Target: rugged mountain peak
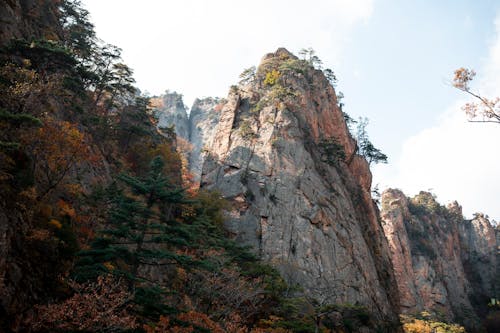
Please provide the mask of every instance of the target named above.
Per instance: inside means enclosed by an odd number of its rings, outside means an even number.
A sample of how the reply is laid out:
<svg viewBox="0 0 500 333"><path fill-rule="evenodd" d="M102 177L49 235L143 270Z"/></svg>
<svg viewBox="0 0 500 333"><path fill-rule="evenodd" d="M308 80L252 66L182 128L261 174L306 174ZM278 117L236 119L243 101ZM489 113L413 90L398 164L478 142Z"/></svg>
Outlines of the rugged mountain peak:
<svg viewBox="0 0 500 333"><path fill-rule="evenodd" d="M371 178L367 162L356 154L356 145L347 128L342 111L338 108L335 90L322 71L315 68L312 62L299 59L284 49L266 55L257 69L245 71L239 86L232 86L226 102L221 108L219 121L203 168L202 187L219 190L234 205L227 226L238 240L253 247L260 257L276 266L291 284L297 283L323 303L347 303L364 305L378 318L394 319L397 296L391 286L394 282L388 246L377 218L377 212L369 193Z"/></svg>
<svg viewBox="0 0 500 333"><path fill-rule="evenodd" d="M457 201L453 201L446 206L448 210L454 214L459 216L463 216L463 212L462 207Z"/></svg>
<svg viewBox="0 0 500 333"><path fill-rule="evenodd" d="M165 91L167 92L159 97L152 98L152 102L158 119L158 127L170 127L173 125L177 136L189 141L189 125L187 109L183 102L182 94L175 92Z"/></svg>
<svg viewBox="0 0 500 333"><path fill-rule="evenodd" d="M400 296L401 313L416 313L422 311L434 311L445 315L448 320L457 320L473 330L478 330L479 317L484 317L490 298L498 297L499 273L498 241L493 226L483 214L477 214L473 220L463 219L461 206L455 201L445 207L439 204L430 192L421 192L410 200L399 190L390 189L383 192L381 200L383 227L391 249L393 264Z"/></svg>
<svg viewBox="0 0 500 333"><path fill-rule="evenodd" d="M299 58L285 48L283 47L279 47L275 52L267 53L261 60L261 65L266 62L266 61L271 59L272 60L277 58L286 59L297 59Z"/></svg>

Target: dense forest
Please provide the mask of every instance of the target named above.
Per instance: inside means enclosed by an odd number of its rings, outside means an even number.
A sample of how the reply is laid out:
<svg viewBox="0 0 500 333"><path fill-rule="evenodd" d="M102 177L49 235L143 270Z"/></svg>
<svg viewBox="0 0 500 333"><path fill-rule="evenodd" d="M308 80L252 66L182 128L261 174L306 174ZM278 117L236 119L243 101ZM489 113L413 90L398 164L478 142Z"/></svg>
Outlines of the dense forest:
<svg viewBox="0 0 500 333"><path fill-rule="evenodd" d="M147 99L135 87L131 69L121 62L119 49L97 39L86 12L77 1L39 1L32 4L34 12L11 38L3 41L0 57L0 192L2 299L0 311L2 330L29 331L97 331L142 330L152 332L222 330L220 324L232 322L239 330L256 322L256 318L267 318L279 314L282 294L287 289L276 272L261 263L249 252L228 239L220 223L225 202L215 193L187 191L182 181L180 158L175 149L175 134L158 131Z"/></svg>

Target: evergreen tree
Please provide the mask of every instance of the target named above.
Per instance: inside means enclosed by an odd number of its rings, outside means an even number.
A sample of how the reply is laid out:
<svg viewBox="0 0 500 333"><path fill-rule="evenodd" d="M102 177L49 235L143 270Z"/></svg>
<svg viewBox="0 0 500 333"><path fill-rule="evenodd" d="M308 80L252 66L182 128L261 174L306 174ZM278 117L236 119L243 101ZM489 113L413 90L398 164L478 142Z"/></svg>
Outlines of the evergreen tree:
<svg viewBox="0 0 500 333"><path fill-rule="evenodd" d="M366 159L370 165L373 163L387 163L387 155L383 154L379 149L375 147L369 139L366 129L366 127L368 124L368 118L362 118L360 117L358 122L357 129L356 138L360 155L366 158Z"/></svg>
<svg viewBox="0 0 500 333"><path fill-rule="evenodd" d="M193 265L197 262L189 256L176 253L175 249L189 244L191 237L190 224L180 223L173 219L176 208L180 204L186 202L182 189L177 188L171 185L168 178L164 174L164 163L161 157L155 157L151 163L149 174L143 179L124 174L118 177L120 182L125 185L125 189L119 189L116 184L107 190L113 207L110 211L107 225L94 240L90 249L81 252L74 274L75 280L82 281L94 279L103 274L112 274L125 278L139 311L150 316L155 316L173 311L162 300L162 294L169 292L166 288L148 277L146 272L166 266L176 265L187 266Z"/></svg>

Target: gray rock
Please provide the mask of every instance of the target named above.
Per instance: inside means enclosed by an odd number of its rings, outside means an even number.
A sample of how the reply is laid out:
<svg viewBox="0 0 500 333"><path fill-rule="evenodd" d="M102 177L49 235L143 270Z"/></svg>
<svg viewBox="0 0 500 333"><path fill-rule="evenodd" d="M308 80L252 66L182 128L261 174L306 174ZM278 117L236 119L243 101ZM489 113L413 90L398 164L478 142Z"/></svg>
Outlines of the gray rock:
<svg viewBox="0 0 500 333"><path fill-rule="evenodd" d="M396 320L395 311L398 307L396 290L390 286L395 283L387 243L369 192L371 177L366 161L360 157L353 170L347 162L354 159L355 143L348 131L341 111L337 105L335 91L321 72L299 62L304 68L303 74L282 70L277 84L270 86L264 82L267 73L288 61L298 60L286 50L282 49L264 58L253 81L232 91L222 109L217 127L203 169L201 184L203 188L216 189L232 202L232 210L226 226L240 243L250 245L261 258L277 267L289 283L300 285L323 303L348 303L365 305L377 319ZM334 166L323 162L319 141L326 138L334 138L342 145L348 158Z"/></svg>
<svg viewBox="0 0 500 333"><path fill-rule="evenodd" d="M392 260L400 296L401 312L410 314L422 311L435 311L444 314L448 320L459 320L471 329L477 329L479 324L477 313L481 313L491 297L498 293L499 265L497 250L499 244L494 229L488 220L480 213L472 220L464 220L461 208L456 201L446 207L439 205L430 193L424 192L409 200L401 191L390 189L382 193L382 209L381 214L384 230L391 249Z"/></svg>

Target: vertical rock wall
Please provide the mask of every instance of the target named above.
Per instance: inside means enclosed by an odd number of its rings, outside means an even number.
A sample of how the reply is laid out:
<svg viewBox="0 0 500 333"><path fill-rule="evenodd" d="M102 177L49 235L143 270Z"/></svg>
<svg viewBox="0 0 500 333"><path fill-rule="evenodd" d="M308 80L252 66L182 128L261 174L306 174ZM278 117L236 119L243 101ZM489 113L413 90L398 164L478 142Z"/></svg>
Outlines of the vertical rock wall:
<svg viewBox="0 0 500 333"><path fill-rule="evenodd" d="M158 127L174 127L175 133L178 139L184 140L189 143L189 147L180 147L188 150L183 151L188 163L189 170L192 174L195 182L199 183L201 175L202 166L208 145L211 145L219 119L221 105L224 101L222 99L210 97L195 100L190 110L185 107L181 94L168 92L163 95L153 99L153 103L158 120Z"/></svg>
<svg viewBox="0 0 500 333"><path fill-rule="evenodd" d="M199 183L201 175L203 162L208 148L212 143L215 132L219 119L221 103L223 103L222 99L208 97L210 98L196 99L194 102L189 114L189 124L190 128L189 135L189 140L192 145L192 150L189 157L189 167L195 181Z"/></svg>
<svg viewBox="0 0 500 333"><path fill-rule="evenodd" d="M422 192L410 200L400 191L391 189L382 193L382 211L383 227L391 249L392 260L400 296L401 312L413 314L423 311L434 311L442 314L449 320L458 321L473 329L479 327L479 318L485 314L488 300L498 294L499 271L498 252L498 244L494 229L490 223L483 215L479 214L472 220L465 220L462 215L461 207L455 202L445 207L440 205L430 193Z"/></svg>
<svg viewBox="0 0 500 333"><path fill-rule="evenodd" d="M290 283L296 283L325 303L346 303L364 305L379 319L394 320L398 297L396 290L390 286L395 283L390 261L389 250L370 195L371 175L366 161L355 153L356 145L349 133L342 113L337 104L335 91L321 71L283 49L265 56L255 75L247 84L233 87L222 110L202 176L202 187L218 190L233 203L227 227L241 243L252 246L262 258L276 266ZM345 157L329 156L323 146L325 142L333 142L345 152Z"/></svg>

